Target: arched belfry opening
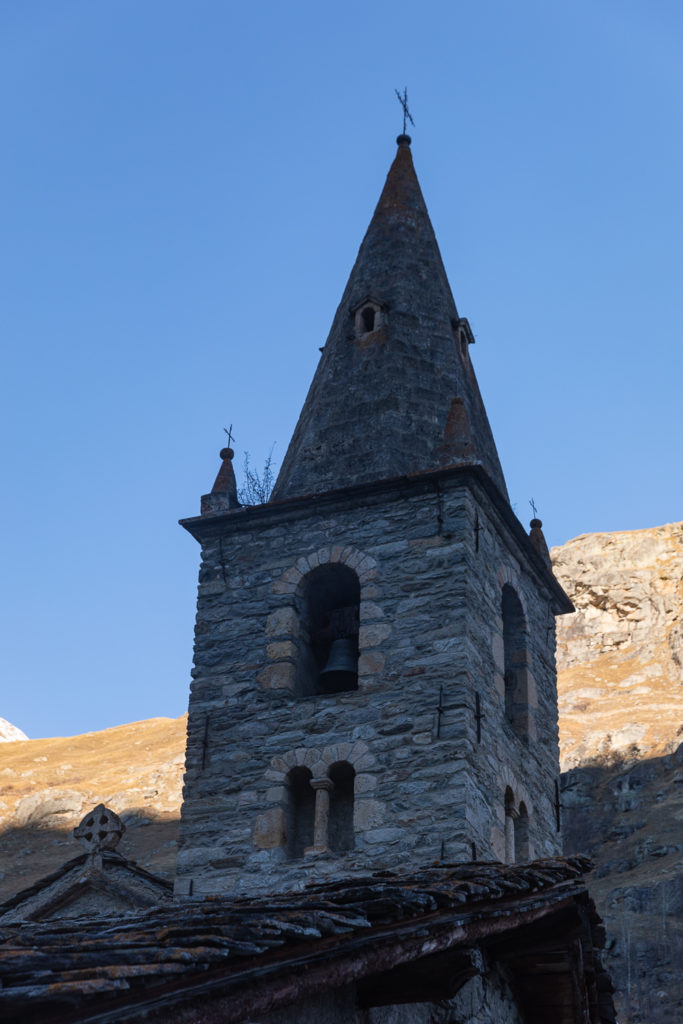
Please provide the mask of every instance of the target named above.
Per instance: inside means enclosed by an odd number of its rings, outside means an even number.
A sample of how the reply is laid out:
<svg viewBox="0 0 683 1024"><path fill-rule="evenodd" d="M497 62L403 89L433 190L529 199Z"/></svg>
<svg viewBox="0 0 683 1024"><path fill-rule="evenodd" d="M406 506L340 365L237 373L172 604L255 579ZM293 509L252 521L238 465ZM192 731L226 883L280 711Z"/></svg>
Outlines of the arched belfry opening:
<svg viewBox="0 0 683 1024"><path fill-rule="evenodd" d="M355 770L349 762L343 761L331 765L328 774L333 786L331 793L328 832L328 843L330 851L339 852L345 852L354 849L354 790Z"/></svg>
<svg viewBox="0 0 683 1024"><path fill-rule="evenodd" d="M315 792L311 785L311 772L307 767L297 766L292 768L287 777L288 801L287 809L286 850L288 859L299 859L303 857L305 849L313 845L315 810Z"/></svg>
<svg viewBox="0 0 683 1024"><path fill-rule="evenodd" d="M312 570L304 579L299 598L300 628L297 679L297 692L299 696L332 694L358 689L358 648L360 584L356 573L347 566L337 563L329 563Z"/></svg>
<svg viewBox="0 0 683 1024"><path fill-rule="evenodd" d="M505 715L516 733L528 741L529 722L528 681L528 641L526 621L521 601L512 586L505 584L502 593L502 608L504 660L505 704Z"/></svg>

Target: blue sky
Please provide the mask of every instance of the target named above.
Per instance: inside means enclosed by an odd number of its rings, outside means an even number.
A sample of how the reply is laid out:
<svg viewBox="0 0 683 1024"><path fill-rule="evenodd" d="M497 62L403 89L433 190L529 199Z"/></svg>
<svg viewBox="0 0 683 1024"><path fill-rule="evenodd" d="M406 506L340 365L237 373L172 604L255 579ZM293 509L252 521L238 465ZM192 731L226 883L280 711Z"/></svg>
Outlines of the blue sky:
<svg viewBox="0 0 683 1024"><path fill-rule="evenodd" d="M273 3L10 0L0 8L2 135L2 401L5 497L2 504L4 683L0 713L32 736L66 735L186 709L199 549L176 519L195 514L218 469L223 426L233 424L239 463L246 449L260 465L272 445L283 455L353 261L391 161L402 120L393 88L409 88L414 158L461 316L468 316L478 341L472 354L516 512L526 523L533 496L552 544L586 532L641 528L681 519L683 146L681 142L683 6L668 0L560 2Z"/></svg>

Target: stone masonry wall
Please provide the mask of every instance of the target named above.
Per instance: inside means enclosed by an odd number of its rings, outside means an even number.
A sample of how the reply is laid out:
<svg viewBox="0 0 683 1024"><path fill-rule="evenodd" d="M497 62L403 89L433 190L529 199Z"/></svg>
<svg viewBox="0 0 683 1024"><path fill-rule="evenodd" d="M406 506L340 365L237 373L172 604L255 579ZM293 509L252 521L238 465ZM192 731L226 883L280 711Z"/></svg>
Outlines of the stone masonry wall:
<svg viewBox="0 0 683 1024"><path fill-rule="evenodd" d="M360 507L356 501L311 502L310 508L273 506L265 516L246 511L202 524L203 543L176 892L181 894L294 888L314 878L438 860L502 859L504 852L504 798L507 785L528 808L531 856L558 852L551 798L557 770L557 720L549 591L475 479L462 476L435 484L407 482L404 489L369 493ZM337 563L354 570L360 582L359 690L325 696L295 697L302 581L317 565ZM354 768L354 848L343 854L314 851L297 860L287 860L288 771L305 765L318 780L341 760ZM537 736L525 744L505 721L501 658L502 644L501 597L503 583L512 581L519 593L529 625L529 674L536 697L532 711ZM480 694L482 742L477 742L475 692Z"/></svg>
<svg viewBox="0 0 683 1024"><path fill-rule="evenodd" d="M523 551L509 542L509 536L500 529L496 512L484 502L470 505L470 514L479 516L479 550L468 546L466 571L468 620L467 637L467 689L481 692L482 742L475 748L472 766L476 785L472 801L467 802L468 824L477 847L484 855L505 861L505 792L508 786L514 796L516 812L522 802L529 815L529 848L526 856L516 856L517 861L561 854L561 837L556 828L555 782L559 780L559 750L555 650L555 619L551 595L536 581ZM501 593L505 584L514 588L523 608L527 626L525 672L528 689L528 706L525 737L515 730L505 714L504 650Z"/></svg>

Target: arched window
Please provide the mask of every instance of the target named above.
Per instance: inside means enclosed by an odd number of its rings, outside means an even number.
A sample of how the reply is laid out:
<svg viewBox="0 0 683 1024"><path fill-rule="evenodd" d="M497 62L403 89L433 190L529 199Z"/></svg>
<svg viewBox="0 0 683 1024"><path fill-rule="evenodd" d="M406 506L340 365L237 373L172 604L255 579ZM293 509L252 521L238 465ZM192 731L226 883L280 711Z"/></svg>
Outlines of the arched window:
<svg viewBox="0 0 683 1024"><path fill-rule="evenodd" d="M527 862L530 857L529 834L529 821L527 809L525 803L521 802L519 806L518 814L514 821L514 833L515 855L518 862Z"/></svg>
<svg viewBox="0 0 683 1024"><path fill-rule="evenodd" d="M336 563L329 563L312 570L304 580L299 605L301 628L299 638L297 693L301 696L320 694L329 694L358 689L358 647L360 584L356 573L347 566Z"/></svg>
<svg viewBox="0 0 683 1024"><path fill-rule="evenodd" d="M515 807L514 795L512 789L508 786L505 792L505 862L509 864L515 863L516 856L515 843L515 821L517 814Z"/></svg>
<svg viewBox="0 0 683 1024"><path fill-rule="evenodd" d="M328 843L329 849L335 852L344 852L354 849L354 827L353 823L354 805L354 788L355 770L349 762L337 762L330 767L328 774L334 786L331 793L328 832Z"/></svg>
<svg viewBox="0 0 683 1024"><path fill-rule="evenodd" d="M505 713L508 720L519 735L528 740L529 721L527 631L522 605L516 591L507 583L502 590L502 608L504 655Z"/></svg>
<svg viewBox="0 0 683 1024"><path fill-rule="evenodd" d="M303 766L298 766L291 769L287 777L288 789L288 805L286 847L288 859L299 859L303 857L305 849L313 844L315 805L315 793L310 784L312 775L309 769Z"/></svg>
<svg viewBox="0 0 683 1024"><path fill-rule="evenodd" d="M354 315L354 326L356 335L359 339L365 335L378 330L384 326L384 317L382 306L378 301L368 298L361 303L355 310Z"/></svg>

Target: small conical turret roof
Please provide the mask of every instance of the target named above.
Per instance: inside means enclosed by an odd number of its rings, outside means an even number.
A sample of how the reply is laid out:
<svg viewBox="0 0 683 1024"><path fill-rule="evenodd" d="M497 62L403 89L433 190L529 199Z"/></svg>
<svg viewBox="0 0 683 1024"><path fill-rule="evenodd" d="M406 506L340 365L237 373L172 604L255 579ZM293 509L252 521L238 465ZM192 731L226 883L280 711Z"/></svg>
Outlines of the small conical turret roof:
<svg viewBox="0 0 683 1024"><path fill-rule="evenodd" d="M272 497L277 500L456 465L480 464L507 498L502 470L468 353L471 335L468 323L459 317L413 164L408 135L398 137L398 149L339 306L317 370L287 452Z"/></svg>

